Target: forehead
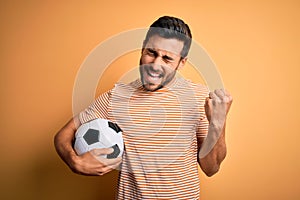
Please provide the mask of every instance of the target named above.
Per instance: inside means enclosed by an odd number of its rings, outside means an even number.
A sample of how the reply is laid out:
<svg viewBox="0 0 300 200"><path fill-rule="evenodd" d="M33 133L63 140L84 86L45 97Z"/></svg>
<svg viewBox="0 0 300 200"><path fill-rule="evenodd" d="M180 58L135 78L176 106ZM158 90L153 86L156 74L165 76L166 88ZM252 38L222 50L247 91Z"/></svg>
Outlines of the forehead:
<svg viewBox="0 0 300 200"><path fill-rule="evenodd" d="M145 43L145 48L149 48L158 49L172 53L178 55L180 55L184 45L183 41L173 38L165 38L161 37L158 35L155 35L151 36L146 44Z"/></svg>

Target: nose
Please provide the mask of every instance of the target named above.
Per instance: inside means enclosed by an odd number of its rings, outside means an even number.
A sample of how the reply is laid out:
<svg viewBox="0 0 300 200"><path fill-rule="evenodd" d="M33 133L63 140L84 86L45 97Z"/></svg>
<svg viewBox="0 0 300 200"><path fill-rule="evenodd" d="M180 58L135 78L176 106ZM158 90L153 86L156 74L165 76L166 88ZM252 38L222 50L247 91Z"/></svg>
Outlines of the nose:
<svg viewBox="0 0 300 200"><path fill-rule="evenodd" d="M163 64L162 58L159 56L155 56L157 57L153 58L152 65L153 70L157 70L161 69L161 67Z"/></svg>

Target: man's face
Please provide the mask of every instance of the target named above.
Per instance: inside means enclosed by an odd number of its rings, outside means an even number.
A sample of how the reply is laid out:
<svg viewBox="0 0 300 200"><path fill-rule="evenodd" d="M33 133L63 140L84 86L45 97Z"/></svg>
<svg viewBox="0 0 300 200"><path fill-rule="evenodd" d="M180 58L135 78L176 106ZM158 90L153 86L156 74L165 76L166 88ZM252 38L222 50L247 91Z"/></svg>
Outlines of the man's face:
<svg viewBox="0 0 300 200"><path fill-rule="evenodd" d="M148 41L144 46L140 60L140 73L142 82L145 89L150 91L154 91L163 87L170 83L173 80L176 73L176 70L184 65L186 61L186 58L181 58L180 54L183 48L184 42L173 38L169 39L163 38L157 35L153 35L155 36L150 37Z"/></svg>

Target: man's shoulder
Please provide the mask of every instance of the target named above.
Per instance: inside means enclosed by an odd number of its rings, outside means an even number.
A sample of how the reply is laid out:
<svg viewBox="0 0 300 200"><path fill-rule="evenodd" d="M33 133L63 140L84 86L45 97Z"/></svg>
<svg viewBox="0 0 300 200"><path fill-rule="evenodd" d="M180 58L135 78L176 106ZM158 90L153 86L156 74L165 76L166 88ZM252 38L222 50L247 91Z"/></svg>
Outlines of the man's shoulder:
<svg viewBox="0 0 300 200"><path fill-rule="evenodd" d="M112 90L112 95L118 94L120 95L125 94L123 95L130 93L132 93L142 86L141 82L138 78L137 80L135 80L129 83L119 82L118 82L115 84L113 89Z"/></svg>
<svg viewBox="0 0 300 200"><path fill-rule="evenodd" d="M114 87L114 89L117 88L125 88L132 89L136 89L142 86L142 84L140 80L138 79L137 79L133 81L128 83L121 82L117 82Z"/></svg>

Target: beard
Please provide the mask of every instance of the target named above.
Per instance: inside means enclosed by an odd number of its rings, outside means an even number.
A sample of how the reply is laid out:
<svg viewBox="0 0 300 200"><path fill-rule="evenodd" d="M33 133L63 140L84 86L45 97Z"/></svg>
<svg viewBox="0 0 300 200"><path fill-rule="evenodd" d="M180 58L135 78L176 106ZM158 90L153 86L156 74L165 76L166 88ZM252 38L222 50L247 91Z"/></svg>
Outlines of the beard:
<svg viewBox="0 0 300 200"><path fill-rule="evenodd" d="M162 88L171 82L174 78L176 74L176 69L177 71L178 66L173 70L168 69L169 67L160 66L158 69L153 67L153 64L142 64L141 58L140 60L140 65L139 67L141 80L144 88L145 89L149 91L154 91L158 90Z"/></svg>

